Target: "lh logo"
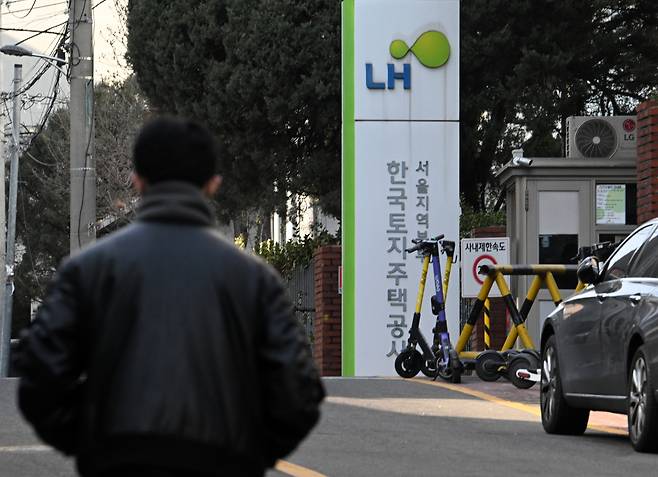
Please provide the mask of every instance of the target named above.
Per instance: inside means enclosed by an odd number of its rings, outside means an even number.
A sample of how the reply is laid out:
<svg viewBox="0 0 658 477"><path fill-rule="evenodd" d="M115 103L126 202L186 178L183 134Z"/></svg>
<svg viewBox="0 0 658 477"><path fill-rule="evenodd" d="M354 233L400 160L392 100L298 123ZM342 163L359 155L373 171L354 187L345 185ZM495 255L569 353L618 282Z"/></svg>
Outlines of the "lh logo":
<svg viewBox="0 0 658 477"><path fill-rule="evenodd" d="M391 42L389 49L391 56L397 60L402 60L411 52L423 66L433 69L441 67L448 62L450 55L450 44L444 33L433 30L422 33L410 48L404 40L397 39ZM386 89L395 90L396 81L401 80L405 90L411 89L411 63L402 64L402 71L396 70L394 63L387 63L387 82L379 82L374 80L374 66L370 63L366 63L366 85L368 89L381 90Z"/></svg>

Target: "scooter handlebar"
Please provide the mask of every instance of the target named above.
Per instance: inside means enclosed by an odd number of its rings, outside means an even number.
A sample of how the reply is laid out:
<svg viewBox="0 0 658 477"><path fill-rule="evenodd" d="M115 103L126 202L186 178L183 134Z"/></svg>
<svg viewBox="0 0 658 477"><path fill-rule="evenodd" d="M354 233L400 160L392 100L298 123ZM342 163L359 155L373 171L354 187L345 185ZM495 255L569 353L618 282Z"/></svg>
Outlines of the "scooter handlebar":
<svg viewBox="0 0 658 477"><path fill-rule="evenodd" d="M414 245L415 243L415 246L404 250L408 253L412 253L421 249L422 248L422 244L425 243L437 242L443 239L445 234L441 234L441 235L428 239L422 239L418 238L414 239L411 240Z"/></svg>
<svg viewBox="0 0 658 477"><path fill-rule="evenodd" d="M440 235L429 239L423 239L417 238L410 240L415 244L420 244L424 242L436 242L444 238L444 233Z"/></svg>

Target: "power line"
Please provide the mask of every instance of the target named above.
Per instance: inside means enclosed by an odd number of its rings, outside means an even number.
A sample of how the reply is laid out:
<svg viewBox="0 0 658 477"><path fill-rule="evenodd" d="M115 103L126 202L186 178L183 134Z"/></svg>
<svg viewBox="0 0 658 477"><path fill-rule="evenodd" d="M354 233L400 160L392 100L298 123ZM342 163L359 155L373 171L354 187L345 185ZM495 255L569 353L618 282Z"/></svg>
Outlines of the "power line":
<svg viewBox="0 0 658 477"><path fill-rule="evenodd" d="M36 0L33 0L33 2L28 12L25 16L19 17L18 17L14 14L17 12L11 12L9 8L9 3L7 3L7 8L9 12L10 13L14 16L18 18L26 18L32 11L35 6L36 2Z"/></svg>
<svg viewBox="0 0 658 477"><path fill-rule="evenodd" d="M95 9L107 1L108 0L102 0L96 4L92 6L92 10Z"/></svg>
<svg viewBox="0 0 658 477"><path fill-rule="evenodd" d="M59 23L28 37L21 40L14 45L19 45L35 37L45 33L49 33L54 29L68 24L68 20Z"/></svg>
<svg viewBox="0 0 658 477"><path fill-rule="evenodd" d="M69 23L69 19L42 30L15 29L7 28L0 28L0 30L15 31L33 32L35 34L22 39L14 45L19 45L36 37L42 34L62 34L50 31L61 26ZM95 9L108 1L106 0L102 0L96 4L92 6L92 10ZM71 3L67 1L68 2L61 2L50 5L69 4ZM16 0L19 1L29 1L27 0ZM42 8L40 7L34 7L37 8Z"/></svg>
<svg viewBox="0 0 658 477"><path fill-rule="evenodd" d="M33 0L8 0L4 3L6 3L7 7L9 7L9 5L16 3L21 3L31 1Z"/></svg>
<svg viewBox="0 0 658 477"><path fill-rule="evenodd" d="M23 19L27 17L33 10L47 8L55 6L64 5L69 3L66 1L62 1L43 5L35 6L36 0L34 2L30 8L12 11L8 9L8 12L14 16L17 13L28 12L23 16L17 16L17 18Z"/></svg>
<svg viewBox="0 0 658 477"><path fill-rule="evenodd" d="M43 34L60 35L60 33L43 30L24 29L22 28L4 28L0 27L0 31L14 31L21 32L36 33Z"/></svg>

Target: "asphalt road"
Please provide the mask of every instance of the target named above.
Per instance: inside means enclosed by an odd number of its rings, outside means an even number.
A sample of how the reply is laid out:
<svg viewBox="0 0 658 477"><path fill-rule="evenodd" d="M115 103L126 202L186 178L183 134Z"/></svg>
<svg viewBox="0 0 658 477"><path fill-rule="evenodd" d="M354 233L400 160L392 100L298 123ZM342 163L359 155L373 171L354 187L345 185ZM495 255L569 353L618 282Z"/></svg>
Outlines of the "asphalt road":
<svg viewBox="0 0 658 477"><path fill-rule="evenodd" d="M299 477L325 476L484 476L532 475L537 476L654 476L658 471L658 455L636 454L613 420L598 416L599 426L580 437L547 436L543 431L537 415L536 390L518 391L508 383L479 383L476 378L468 378L457 388L418 380L382 379L329 379L325 381L329 395L324 407L322 420L308 440L287 460L296 464ZM18 416L14 402L14 382L0 379L0 477L70 477L75 476L71 462L42 447ZM267 477L278 477L286 474L272 470Z"/></svg>
<svg viewBox="0 0 658 477"><path fill-rule="evenodd" d="M385 379L330 379L326 381L330 397L324 407L324 416L318 428L289 460L330 476L506 476L524 475L539 476L658 476L658 455L637 454L619 430L609 426L615 434L593 430L580 437L550 436L544 433L538 417L537 390L518 391L508 382L486 383L489 388L499 390L503 398L519 396L518 408L435 386L423 382ZM595 416L602 425L606 423L605 416ZM471 377L464 380L474 382L478 378Z"/></svg>

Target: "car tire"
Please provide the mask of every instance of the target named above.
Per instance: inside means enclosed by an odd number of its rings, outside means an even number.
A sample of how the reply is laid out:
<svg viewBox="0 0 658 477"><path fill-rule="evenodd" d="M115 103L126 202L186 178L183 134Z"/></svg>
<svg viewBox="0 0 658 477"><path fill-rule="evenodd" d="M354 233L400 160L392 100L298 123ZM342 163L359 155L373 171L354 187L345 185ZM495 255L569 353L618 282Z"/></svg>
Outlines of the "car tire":
<svg viewBox="0 0 658 477"><path fill-rule="evenodd" d="M647 356L643 345L634 354L629 371L627 391L628 415L628 428L630 441L636 451L643 452L658 452L658 406L653 391L653 380L649 370Z"/></svg>
<svg viewBox="0 0 658 477"><path fill-rule="evenodd" d="M569 405L564 397L561 383L555 335L549 337L542 348L541 359L540 406L543 429L549 434L580 435L586 431L589 415L589 409L576 408Z"/></svg>

